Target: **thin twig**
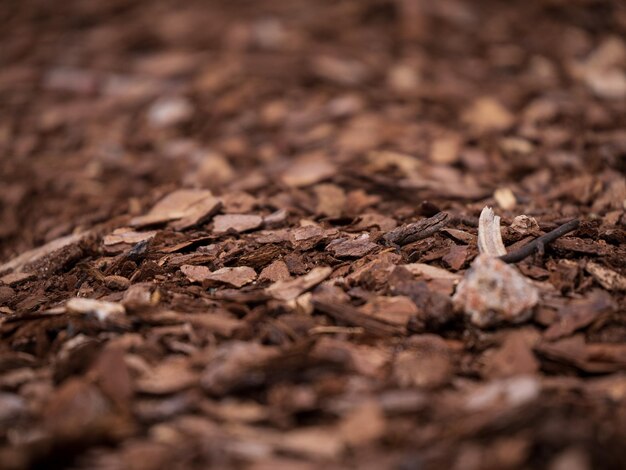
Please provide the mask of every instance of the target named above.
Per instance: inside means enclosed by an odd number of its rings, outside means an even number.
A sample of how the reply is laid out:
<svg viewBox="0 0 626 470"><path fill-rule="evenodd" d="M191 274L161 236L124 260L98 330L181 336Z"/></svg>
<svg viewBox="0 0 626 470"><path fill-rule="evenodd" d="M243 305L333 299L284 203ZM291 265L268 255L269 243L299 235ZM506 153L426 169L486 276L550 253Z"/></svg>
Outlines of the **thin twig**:
<svg viewBox="0 0 626 470"><path fill-rule="evenodd" d="M579 219L574 219L543 235L517 250L500 257L501 260L507 263L515 263L520 261L531 255L537 251L543 250L546 245L557 239L578 228L580 224Z"/></svg>

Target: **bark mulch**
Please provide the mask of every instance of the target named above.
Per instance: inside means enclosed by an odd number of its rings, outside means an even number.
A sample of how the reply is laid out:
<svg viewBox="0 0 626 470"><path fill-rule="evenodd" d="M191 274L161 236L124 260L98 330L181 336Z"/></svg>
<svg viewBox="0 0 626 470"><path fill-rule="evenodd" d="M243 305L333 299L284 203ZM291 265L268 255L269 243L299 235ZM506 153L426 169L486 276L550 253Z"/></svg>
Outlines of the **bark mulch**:
<svg viewBox="0 0 626 470"><path fill-rule="evenodd" d="M544 468L552 470L626 468L626 8L620 0L461 1L379 0L66 1L4 0L0 14L0 468L142 469L303 469L324 468L467 469Z"/></svg>

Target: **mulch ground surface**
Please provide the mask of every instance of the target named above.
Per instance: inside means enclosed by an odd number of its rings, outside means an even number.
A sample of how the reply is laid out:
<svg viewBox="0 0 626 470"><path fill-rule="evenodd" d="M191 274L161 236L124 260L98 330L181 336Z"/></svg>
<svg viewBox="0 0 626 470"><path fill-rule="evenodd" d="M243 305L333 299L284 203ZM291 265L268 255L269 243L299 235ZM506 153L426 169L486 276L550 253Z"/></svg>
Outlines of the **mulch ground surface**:
<svg viewBox="0 0 626 470"><path fill-rule="evenodd" d="M626 6L619 0L462 1L378 0L68 1L4 0L0 6L0 459L1 469L340 469L590 469L626 467ZM535 242L529 257L502 262L500 236L509 254ZM544 245L533 240L573 220L556 239Z"/></svg>

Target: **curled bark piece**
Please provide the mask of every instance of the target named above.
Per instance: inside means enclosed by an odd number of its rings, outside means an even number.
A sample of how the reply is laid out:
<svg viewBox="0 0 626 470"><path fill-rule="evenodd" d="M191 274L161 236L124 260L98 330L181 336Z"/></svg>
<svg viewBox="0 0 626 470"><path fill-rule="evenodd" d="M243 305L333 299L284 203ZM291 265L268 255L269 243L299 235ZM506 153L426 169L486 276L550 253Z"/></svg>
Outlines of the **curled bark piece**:
<svg viewBox="0 0 626 470"><path fill-rule="evenodd" d="M492 209L486 206L482 211L479 219L478 236L478 245L480 253L495 257L505 256L507 253L502 240L500 228L500 217L495 215Z"/></svg>
<svg viewBox="0 0 626 470"><path fill-rule="evenodd" d="M387 233L384 237L387 243L394 245L404 245L429 237L443 228L447 225L450 219L450 215L445 212L441 212L431 217L415 223L407 224L401 226Z"/></svg>

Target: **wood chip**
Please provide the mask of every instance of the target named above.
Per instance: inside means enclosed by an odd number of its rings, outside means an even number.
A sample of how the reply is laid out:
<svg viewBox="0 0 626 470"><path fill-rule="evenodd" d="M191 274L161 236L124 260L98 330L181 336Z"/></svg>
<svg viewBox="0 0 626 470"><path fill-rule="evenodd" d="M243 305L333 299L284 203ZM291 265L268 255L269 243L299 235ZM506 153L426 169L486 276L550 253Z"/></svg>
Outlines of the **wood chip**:
<svg viewBox="0 0 626 470"><path fill-rule="evenodd" d="M381 438L386 433L386 420L380 405L376 402L372 400L361 404L349 412L342 420L339 425L339 433L343 441L352 446L356 446L371 443Z"/></svg>
<svg viewBox="0 0 626 470"><path fill-rule="evenodd" d="M510 188L498 188L494 193L494 198L499 207L504 210L511 210L516 207L517 202L516 198L513 192Z"/></svg>
<svg viewBox="0 0 626 470"><path fill-rule="evenodd" d="M199 379L198 374L194 373L189 367L189 361L173 359L166 362L159 364L155 367L148 370L137 379L135 383L135 390L141 393L154 394L158 395L175 393L186 389L197 383Z"/></svg>
<svg viewBox="0 0 626 470"><path fill-rule="evenodd" d="M378 245L370 241L369 235L365 234L353 240L340 239L336 239L327 245L326 250L330 252L335 256L341 258L356 258L364 256L376 249Z"/></svg>
<svg viewBox="0 0 626 470"><path fill-rule="evenodd" d="M406 326L411 318L419 312L416 306L408 296L395 296L391 297L383 296L376 296L358 309L366 314L382 320L389 323L400 326Z"/></svg>
<svg viewBox="0 0 626 470"><path fill-rule="evenodd" d="M384 239L389 243L399 245L405 245L429 237L444 227L449 222L450 216L446 213L442 212L430 218L425 219L415 223L407 224L401 226L385 234Z"/></svg>
<svg viewBox="0 0 626 470"><path fill-rule="evenodd" d="M323 281L331 274L332 269L328 267L318 267L313 269L307 274L291 280L279 281L266 288L266 292L275 299L285 301L294 300L303 293L307 291Z"/></svg>
<svg viewBox="0 0 626 470"><path fill-rule="evenodd" d="M499 102L493 98L489 97L483 97L473 102L469 108L465 110L462 116L462 121L477 131L482 133L485 132L502 131L511 127L515 121L514 116Z"/></svg>
<svg viewBox="0 0 626 470"><path fill-rule="evenodd" d="M157 231L151 231L139 232L127 227L123 227L115 230L103 238L103 244L106 246L110 246L118 244L125 244L134 245L137 243L148 240L154 237Z"/></svg>
<svg viewBox="0 0 626 470"><path fill-rule="evenodd" d="M565 336L569 336L577 330L589 325L599 317L615 310L615 304L611 296L605 292L598 290L594 290L589 295L582 299L578 299L570 302L559 311L559 321L550 326L544 333L544 337L549 340L554 340Z"/></svg>
<svg viewBox="0 0 626 470"><path fill-rule="evenodd" d="M315 459L323 460L337 458L344 450L345 444L331 429L323 427L308 427L292 431L283 436L277 443L278 448L284 452L290 453Z"/></svg>
<svg viewBox="0 0 626 470"><path fill-rule="evenodd" d="M111 302L86 298L72 298L66 303L65 307L69 313L88 314L93 315L100 321L105 321L110 318L125 315L125 309L122 304Z"/></svg>
<svg viewBox="0 0 626 470"><path fill-rule="evenodd" d="M201 384L205 391L213 395L220 396L238 388L248 386L254 386L265 379L263 374L253 372L255 367L271 358L276 356L277 352L275 348L264 346L254 343L246 343L238 341L234 341L222 345L213 355L201 375Z"/></svg>
<svg viewBox="0 0 626 470"><path fill-rule="evenodd" d="M183 265L180 270L187 276L190 281L194 282L211 281L230 285L234 287L239 288L255 280L257 276L253 268L243 266L239 267L227 267L212 271L208 268L203 266Z"/></svg>
<svg viewBox="0 0 626 470"><path fill-rule="evenodd" d="M187 228L204 221L220 207L221 202L212 195L211 191L203 190L182 189L173 192L161 199L146 215L133 218L130 223L132 227L142 227L161 224L173 221L180 221L179 229Z"/></svg>
<svg viewBox="0 0 626 470"><path fill-rule="evenodd" d="M533 351L533 348L540 338L540 334L536 331L520 329L512 331L507 334L501 346L495 350L490 350L483 356L482 361L484 365L483 370L484 375L489 378L501 378L527 374L535 374L539 369L540 364Z"/></svg>
<svg viewBox="0 0 626 470"><path fill-rule="evenodd" d="M468 245L475 245L477 242L477 237L474 235L462 230L447 228L445 228L440 231L448 235L457 242L464 243Z"/></svg>
<svg viewBox="0 0 626 470"><path fill-rule="evenodd" d="M220 336L228 338L232 337L234 333L245 325L244 323L226 312L210 312L199 314L186 314L181 320L188 322L196 328L203 328Z"/></svg>
<svg viewBox="0 0 626 470"><path fill-rule="evenodd" d="M626 277L593 261L588 261L585 265L585 270L591 274L594 279L603 287L608 290L615 291L626 291Z"/></svg>
<svg viewBox="0 0 626 470"><path fill-rule="evenodd" d="M530 316L533 308L539 300L538 290L530 284L528 280L513 267L498 259L482 253L477 257L459 285L453 299L455 306L466 313L473 324L479 327L488 327L498 323L505 322L518 323L527 320Z"/></svg>
<svg viewBox="0 0 626 470"><path fill-rule="evenodd" d="M440 337L431 335L412 336L408 349L399 353L394 360L393 376L400 387L436 388L446 384L450 379L452 372L452 366L451 355L445 343Z"/></svg>
<svg viewBox="0 0 626 470"><path fill-rule="evenodd" d="M454 245L442 258L443 263L450 268L455 271L460 270L464 266L469 255L469 246Z"/></svg>
<svg viewBox="0 0 626 470"><path fill-rule="evenodd" d="M70 442L87 438L102 438L102 434L107 432L115 422L111 420L115 416L111 404L97 387L80 378L72 378L57 389L47 402L44 415L43 428L61 441L65 440Z"/></svg>
<svg viewBox="0 0 626 470"><path fill-rule="evenodd" d="M460 274L454 273L438 267L422 263L412 263L410 264L402 265L402 267L410 272L414 275L424 277L428 279L443 279L455 281L459 281L462 277Z"/></svg>
<svg viewBox="0 0 626 470"><path fill-rule="evenodd" d="M68 235L51 241L40 247L27 251L5 263L0 266L0 273L11 271L20 272L26 266L40 260L45 257L72 244L76 244L90 236L90 232L83 232L83 233Z"/></svg>
<svg viewBox="0 0 626 470"><path fill-rule="evenodd" d="M519 215L514 218L509 228L514 231L522 235L527 235L533 233L538 232L540 227L536 219L532 217L524 215Z"/></svg>
<svg viewBox="0 0 626 470"><path fill-rule="evenodd" d="M291 278L288 268L284 261L280 260L276 260L268 266L264 268L261 272L259 276L259 281L267 280L275 282L278 281L283 281L287 280Z"/></svg>
<svg viewBox="0 0 626 470"><path fill-rule="evenodd" d="M385 232L391 231L397 227L397 221L391 217L376 213L366 213L359 216L352 228L355 230L366 230L373 227Z"/></svg>
<svg viewBox="0 0 626 470"><path fill-rule="evenodd" d="M263 218L257 215L235 214L227 214L225 215L220 215L215 217L213 223L214 223L213 230L216 233L223 233L232 230L239 233L257 229L263 224Z"/></svg>
<svg viewBox="0 0 626 470"><path fill-rule="evenodd" d="M313 187L317 200L316 212L329 217L339 217L343 212L346 200L346 196L344 190L339 186L332 184L320 184Z"/></svg>
<svg viewBox="0 0 626 470"><path fill-rule="evenodd" d="M490 207L484 207L479 218L478 239L478 246L480 253L495 257L506 255L507 253L503 243L500 228L500 217L495 215L493 211Z"/></svg>
<svg viewBox="0 0 626 470"><path fill-rule="evenodd" d="M322 297L316 297L314 296L312 300L314 308L328 315L337 321L348 324L350 326L362 327L367 332L373 335L385 337L400 334L404 332L403 328L397 326L382 320L367 315L362 313L351 305L332 302Z"/></svg>
<svg viewBox="0 0 626 470"><path fill-rule="evenodd" d="M36 274L31 272L12 272L1 277L0 282L8 286L14 286L35 278L36 278Z"/></svg>
<svg viewBox="0 0 626 470"><path fill-rule="evenodd" d="M211 274L211 270L206 266L186 265L182 265L180 268L181 272L192 282L201 282L207 278Z"/></svg>
<svg viewBox="0 0 626 470"><path fill-rule="evenodd" d="M335 174L336 170L335 165L331 163L329 159L319 154L315 154L303 157L294 161L284 173L282 177L285 184L292 187L302 187L312 185L328 178Z"/></svg>

